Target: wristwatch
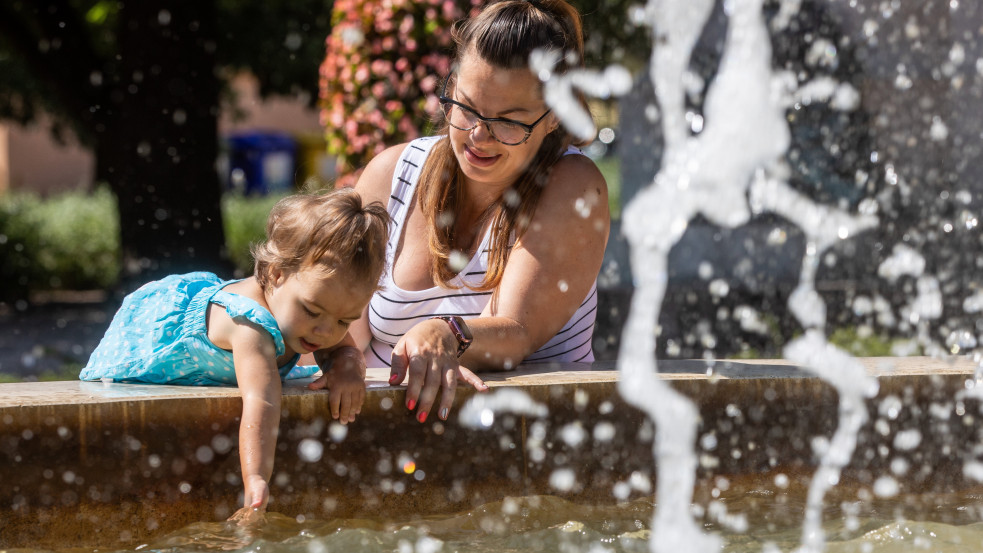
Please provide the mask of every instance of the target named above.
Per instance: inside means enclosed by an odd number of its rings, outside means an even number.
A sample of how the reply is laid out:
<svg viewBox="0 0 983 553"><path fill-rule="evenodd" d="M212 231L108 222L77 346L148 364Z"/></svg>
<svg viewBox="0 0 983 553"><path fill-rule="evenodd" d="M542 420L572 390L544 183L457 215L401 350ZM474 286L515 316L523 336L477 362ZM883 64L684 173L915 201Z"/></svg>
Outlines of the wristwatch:
<svg viewBox="0 0 983 553"><path fill-rule="evenodd" d="M458 316L436 316L432 319L440 319L446 321L458 342L457 356L460 357L466 351L473 341L473 335L462 317Z"/></svg>

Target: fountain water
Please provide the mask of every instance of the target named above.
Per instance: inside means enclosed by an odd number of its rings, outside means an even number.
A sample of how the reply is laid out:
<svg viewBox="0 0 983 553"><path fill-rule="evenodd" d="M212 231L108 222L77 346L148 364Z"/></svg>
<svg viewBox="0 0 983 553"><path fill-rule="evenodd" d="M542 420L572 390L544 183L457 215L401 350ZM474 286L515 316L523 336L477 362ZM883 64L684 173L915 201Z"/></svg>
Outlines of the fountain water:
<svg viewBox="0 0 983 553"><path fill-rule="evenodd" d="M895 363L929 366L929 370L883 370L879 361L853 359L826 340L827 300L817 289L818 276L836 247L876 233L889 221L880 210L892 200L863 185L849 202L821 202L790 184L788 156L795 134L788 117L798 106L826 102L838 113L856 109L863 95L848 83L775 71L761 0L652 1L639 13L656 35L650 70L663 128L662 165L652 184L638 193L623 214L636 287L616 374L603 364L547 374L517 373L491 377L499 391L455 407L463 424L411 425L399 409L402 391L385 385L386 374L377 374L359 424L346 429L332 424L318 395L287 389L272 509L279 512L259 534L193 521L222 519L233 511L238 487L232 443L239 401L234 390L194 390L81 383L0 389L0 501L11 511L0 520L0 546L144 545L156 550L191 548L204 541L216 547L259 549L425 551L477 549L472 540L477 533L499 540L479 547L492 551L517 547L577 551L715 551L747 538L746 552L796 547L807 553L828 549L832 528L839 537L869 530L873 541L909 531L917 547L938 545L934 536L979 547L980 535L950 526L980 520L980 508L971 494L954 499L920 492L950 493L983 480L975 407L982 395L971 368L920 359ZM786 366L709 360L690 363L656 359L656 323L670 279L670 252L698 217L729 230L764 212L792 220L805 239L802 267L788 306L804 333L784 349L785 357L818 379ZM877 267L882 280L912 287L893 325L916 334L914 345L957 353L977 346L975 326L946 319L942 295L959 295L953 275L912 248L930 235L909 231L909 246L899 246ZM546 83L546 98L580 133L593 133L571 100L571 86L602 96L624 93L630 80L621 68L552 78L549 55L532 61ZM717 7L727 16L727 36L698 114L692 109L692 55ZM914 196L916 175L899 161L923 145L905 138L870 154L900 204ZM860 14L859 34L874 42L903 12L900 2L833 2L831 6ZM894 519L913 503L927 501L949 526L860 519L857 502L899 499L877 509ZM928 39L917 18L949 9L951 24L975 32L976 12L952 2L906 14L902 35L913 41ZM973 40L954 42L938 73L953 90L981 88L959 68L978 48ZM933 106L922 98L916 104L929 113L931 142L979 140L975 133L932 114ZM959 189L956 215L936 221L941 233L975 229L973 194ZM850 306L858 315L892 319L882 296L858 294ZM910 90L918 65L913 60L891 70L891 90ZM807 53L820 63L837 64L836 42L815 40ZM785 2L770 22L772 32L796 21L797 2ZM778 518L791 519L793 536L759 538ZM972 292L959 299L965 313L978 313L983 300ZM703 516L725 531L706 534L693 509L703 503ZM599 505L585 516L558 497ZM932 322L941 322L943 347L937 346ZM525 543L507 541L514 531L531 535ZM656 509L650 500L655 469ZM974 169L972 155L958 170ZM640 520L652 514L651 533Z"/></svg>
<svg viewBox="0 0 983 553"><path fill-rule="evenodd" d="M809 490L800 551L807 553L822 551L825 544L822 521L825 493L839 481L841 470L851 461L861 427L868 421L865 399L875 397L879 386L860 363L825 340L826 303L814 287L821 258L836 243L878 226L876 201L863 201L856 212L816 203L789 187L785 156L791 138L785 113L796 103L827 101L836 109L857 109L858 91L827 78L800 83L801 75L777 75L772 69L770 39L761 0L731 0L723 4L728 17L727 36L719 66L706 93L701 117L686 110L686 85L693 51L715 4L707 0L686 3L650 0L643 13L654 34L650 71L661 118L663 140L662 165L651 185L639 192L625 210L623 231L631 249L631 263L635 292L619 355L620 391L628 401L648 414L658 429L654 448L658 469L657 509L653 523L652 552L719 550L719 541L700 532L689 514L697 459L694 449L699 415L691 402L657 378L655 327L668 283L668 255L696 214L721 227L743 225L753 213L773 212L796 224L805 236L806 247L798 284L787 305L805 333L785 346L784 356L836 387L839 397L839 424L831 440L820 439L813 445L820 460ZM919 295L909 312L919 324L918 342L931 347L925 322L940 315L939 281L925 276L919 282ZM772 19L772 27L782 31L796 15L801 3L788 1ZM883 273L900 263L902 273L925 259L908 254L915 262L898 262L898 255L884 262ZM557 112L576 111L576 107L553 103ZM964 341L976 343L971 334Z"/></svg>

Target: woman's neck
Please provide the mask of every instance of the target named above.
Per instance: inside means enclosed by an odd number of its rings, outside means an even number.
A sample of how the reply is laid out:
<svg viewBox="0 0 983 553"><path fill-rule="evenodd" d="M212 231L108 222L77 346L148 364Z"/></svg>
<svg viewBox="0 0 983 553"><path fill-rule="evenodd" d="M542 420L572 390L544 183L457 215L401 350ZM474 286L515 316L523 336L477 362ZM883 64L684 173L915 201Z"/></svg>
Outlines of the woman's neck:
<svg viewBox="0 0 983 553"><path fill-rule="evenodd" d="M491 199L485 199L481 202L475 201L467 202L455 217L453 232L451 238L451 247L472 255L478 246L482 232L487 222L494 212L498 202L498 198Z"/></svg>

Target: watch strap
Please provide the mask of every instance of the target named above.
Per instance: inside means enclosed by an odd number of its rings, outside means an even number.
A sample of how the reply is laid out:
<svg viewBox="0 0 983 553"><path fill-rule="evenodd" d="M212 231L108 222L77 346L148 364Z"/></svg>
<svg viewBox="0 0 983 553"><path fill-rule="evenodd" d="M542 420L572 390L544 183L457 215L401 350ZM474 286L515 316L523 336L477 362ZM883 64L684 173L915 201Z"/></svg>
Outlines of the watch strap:
<svg viewBox="0 0 983 553"><path fill-rule="evenodd" d="M448 325L458 343L457 357L461 357L471 344L473 339L470 330L467 326L462 317L458 316L436 316L432 319L437 319L444 320Z"/></svg>

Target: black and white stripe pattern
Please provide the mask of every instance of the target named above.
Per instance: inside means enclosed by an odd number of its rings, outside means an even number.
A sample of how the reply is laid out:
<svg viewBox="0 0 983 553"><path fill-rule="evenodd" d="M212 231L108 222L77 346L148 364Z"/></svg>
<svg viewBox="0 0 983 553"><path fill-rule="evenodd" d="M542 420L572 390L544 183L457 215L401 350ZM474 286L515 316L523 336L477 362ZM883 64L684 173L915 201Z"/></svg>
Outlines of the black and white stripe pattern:
<svg viewBox="0 0 983 553"><path fill-rule="evenodd" d="M409 203L413 200L420 170L433 145L443 137L437 136L414 140L405 149L396 166L388 209L392 222L387 250L387 262L390 269L383 278L383 289L370 300L368 322L373 337L366 360L370 367L390 367L393 347L402 335L418 323L438 315L459 315L466 319L479 316L490 299L492 292L476 292L470 286L477 286L484 278L488 265L488 254L491 239L489 231L485 233L478 251L452 283L465 286L456 290L434 287L426 290L412 291L399 289L393 281L391 270ZM597 297L595 284L572 318L548 343L525 359L524 363L563 362L591 362L594 358L591 343L597 307Z"/></svg>

